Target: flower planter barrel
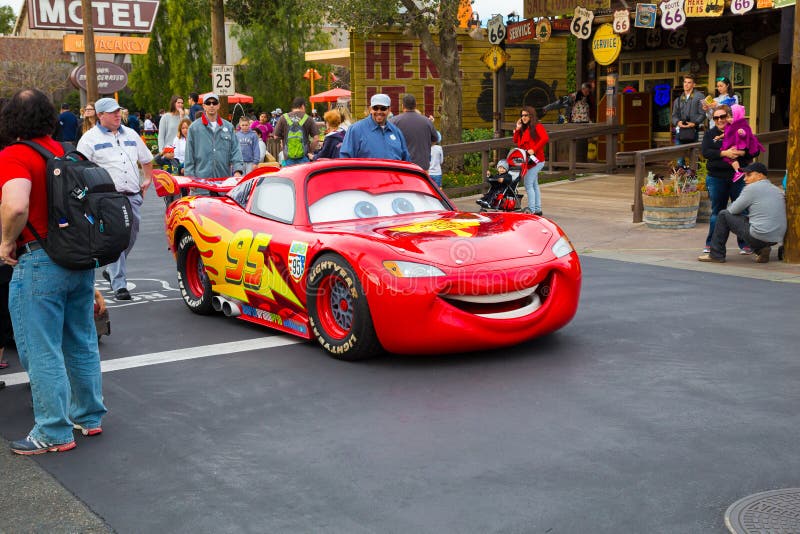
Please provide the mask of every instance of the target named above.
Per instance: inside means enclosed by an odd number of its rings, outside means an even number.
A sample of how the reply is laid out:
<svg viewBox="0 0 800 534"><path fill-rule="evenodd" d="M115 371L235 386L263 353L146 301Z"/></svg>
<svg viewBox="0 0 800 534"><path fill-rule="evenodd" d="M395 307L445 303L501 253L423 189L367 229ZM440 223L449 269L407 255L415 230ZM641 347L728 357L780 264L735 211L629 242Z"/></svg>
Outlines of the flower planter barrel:
<svg viewBox="0 0 800 534"><path fill-rule="evenodd" d="M662 229L682 229L695 227L700 199L699 193L695 192L672 196L658 196L642 195L643 205L643 220L649 228Z"/></svg>
<svg viewBox="0 0 800 534"><path fill-rule="evenodd" d="M711 212L711 203L708 191L702 190L704 191L700 191L700 200L696 222L700 223L706 223L710 222Z"/></svg>

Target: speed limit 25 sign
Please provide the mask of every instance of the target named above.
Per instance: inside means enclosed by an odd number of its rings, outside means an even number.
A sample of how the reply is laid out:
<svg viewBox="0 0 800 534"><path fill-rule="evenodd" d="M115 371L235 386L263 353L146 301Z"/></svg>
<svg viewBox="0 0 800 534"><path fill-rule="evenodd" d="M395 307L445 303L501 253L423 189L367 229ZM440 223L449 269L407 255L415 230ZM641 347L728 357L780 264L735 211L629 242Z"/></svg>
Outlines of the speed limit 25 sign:
<svg viewBox="0 0 800 534"><path fill-rule="evenodd" d="M212 89L218 96L231 96L235 94L235 86L234 65L212 65Z"/></svg>

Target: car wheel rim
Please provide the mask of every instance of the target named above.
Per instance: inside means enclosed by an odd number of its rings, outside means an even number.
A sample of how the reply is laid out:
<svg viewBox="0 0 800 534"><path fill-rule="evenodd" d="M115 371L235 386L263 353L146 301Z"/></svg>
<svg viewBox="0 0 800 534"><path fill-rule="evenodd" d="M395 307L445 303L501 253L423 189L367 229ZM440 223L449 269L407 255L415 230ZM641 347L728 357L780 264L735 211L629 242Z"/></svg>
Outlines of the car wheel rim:
<svg viewBox="0 0 800 534"><path fill-rule="evenodd" d="M204 284L205 274L203 264L200 258L199 252L196 247L192 247L187 251L186 270L187 284L188 288L195 296L199 297L203 295L204 291Z"/></svg>
<svg viewBox="0 0 800 534"><path fill-rule="evenodd" d="M330 336L337 339L342 339L349 333L353 323L353 299L344 280L337 276L328 276L323 281L318 299L321 326Z"/></svg>

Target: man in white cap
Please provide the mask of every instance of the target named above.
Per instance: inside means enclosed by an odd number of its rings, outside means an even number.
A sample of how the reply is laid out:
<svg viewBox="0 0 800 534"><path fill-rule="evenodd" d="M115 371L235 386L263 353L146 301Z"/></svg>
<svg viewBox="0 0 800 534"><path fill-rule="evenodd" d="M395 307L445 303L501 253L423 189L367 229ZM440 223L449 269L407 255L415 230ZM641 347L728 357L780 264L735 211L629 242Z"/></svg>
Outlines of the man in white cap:
<svg viewBox="0 0 800 534"><path fill-rule="evenodd" d="M405 138L399 128L387 121L391 105L390 97L385 94L374 94L370 101L370 116L354 124L348 129L340 150L340 158L374 158L410 161L410 157Z"/></svg>
<svg viewBox="0 0 800 534"><path fill-rule="evenodd" d="M143 201L143 196L150 185L153 166L153 157L140 136L133 130L121 124L121 107L114 98L101 98L94 103L97 116L97 124L80 137L77 149L90 160L107 170L114 181L117 191L128 196L132 210L131 236L129 245L116 262L109 264L103 272L103 276L108 280L117 300L131 300L131 296L127 288L126 267L126 259L135 244L140 225L140 211ZM141 174L137 162L142 168Z"/></svg>
<svg viewBox="0 0 800 534"><path fill-rule="evenodd" d="M244 167L240 146L235 134L233 125L219 116L219 97L214 93L208 93L203 100L203 115L191 124L188 131L185 151L184 172L186 176L201 178L217 178L243 175Z"/></svg>

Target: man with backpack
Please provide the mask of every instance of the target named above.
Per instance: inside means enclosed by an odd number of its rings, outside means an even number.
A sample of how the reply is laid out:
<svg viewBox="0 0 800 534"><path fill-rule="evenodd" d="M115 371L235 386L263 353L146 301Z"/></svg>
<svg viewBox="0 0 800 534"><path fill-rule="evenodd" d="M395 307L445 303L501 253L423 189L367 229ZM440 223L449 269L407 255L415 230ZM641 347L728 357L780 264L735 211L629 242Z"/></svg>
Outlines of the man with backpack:
<svg viewBox="0 0 800 534"><path fill-rule="evenodd" d="M306 106L304 97L298 97L293 100L291 111L281 116L275 128L274 136L281 139L284 156L284 167L310 161L310 155L315 152L318 142L318 128L315 121L310 118L305 112Z"/></svg>
<svg viewBox="0 0 800 534"><path fill-rule="evenodd" d="M25 455L67 451L77 446L72 431L78 430L91 437L102 432L101 421L107 410L103 403L101 369L92 306L94 291L94 269L67 269L54 262L26 223L44 239L48 234L47 162L32 147L20 143L11 145L0 152L0 225L2 229L0 260L15 267L9 290L9 304L20 360L29 377L33 399L34 425L26 438L11 442L11 451ZM59 156L64 154L64 148L51 138L57 119L56 111L46 94L34 89L25 89L17 92L0 112L0 138L30 141Z"/></svg>
<svg viewBox="0 0 800 534"><path fill-rule="evenodd" d="M129 245L116 262L109 264L103 272L104 278L109 282L117 300L131 300L131 296L127 288L126 267L126 260L135 243L140 225L140 212L143 201L143 196L150 184L153 166L153 156L139 135L131 129L121 125L121 108L114 98L103 98L94 103L98 119L98 123L82 136L77 147L89 160L106 169L115 183L117 191L127 196L130 202L132 219ZM141 165L144 180L139 180L141 176L137 162Z"/></svg>

